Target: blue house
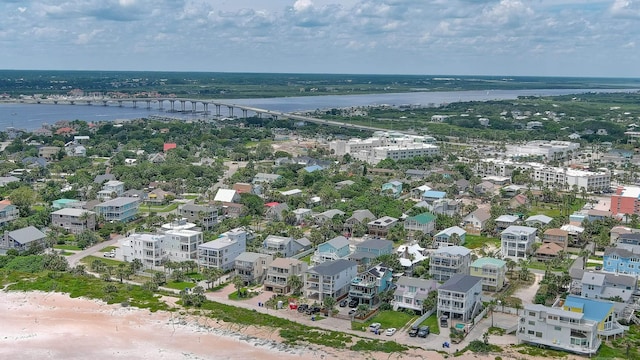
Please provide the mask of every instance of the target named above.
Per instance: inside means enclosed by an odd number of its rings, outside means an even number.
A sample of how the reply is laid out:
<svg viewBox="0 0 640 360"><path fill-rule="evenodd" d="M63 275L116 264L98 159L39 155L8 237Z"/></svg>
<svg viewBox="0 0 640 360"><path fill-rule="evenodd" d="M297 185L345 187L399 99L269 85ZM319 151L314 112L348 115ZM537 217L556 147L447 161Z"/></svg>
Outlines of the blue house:
<svg viewBox="0 0 640 360"><path fill-rule="evenodd" d="M399 197L401 195L403 186L402 182L394 180L386 183L382 185L381 192L383 194L391 196L395 198Z"/></svg>
<svg viewBox="0 0 640 360"><path fill-rule="evenodd" d="M393 242L389 240L377 239L370 239L362 242L356 246L355 253L351 254L350 259L355 261L360 264L368 264L372 260L382 255L391 254L393 251Z"/></svg>
<svg viewBox="0 0 640 360"><path fill-rule="evenodd" d="M427 190L429 191L425 191L422 195L422 200L423 200L430 204L438 200L443 199L446 197L446 192L439 191L433 190Z"/></svg>
<svg viewBox="0 0 640 360"><path fill-rule="evenodd" d="M319 165L312 165L310 166L304 167L303 170L308 173L311 173L316 171L323 170L323 167Z"/></svg>
<svg viewBox="0 0 640 360"><path fill-rule="evenodd" d="M343 236L338 236L324 243L320 244L315 252L311 258L311 264L316 265L328 261L332 261L348 257L350 253L349 240Z"/></svg>
<svg viewBox="0 0 640 360"><path fill-rule="evenodd" d="M358 304L365 304L371 306L375 305L380 302L380 294L389 289L392 283L392 269L389 268L381 264L379 264L370 268L366 271L358 275L350 281L349 296L352 299L358 300Z"/></svg>
<svg viewBox="0 0 640 360"><path fill-rule="evenodd" d="M606 248L603 259L603 270L609 272L636 275L640 275L640 246L632 245L620 244L616 247Z"/></svg>

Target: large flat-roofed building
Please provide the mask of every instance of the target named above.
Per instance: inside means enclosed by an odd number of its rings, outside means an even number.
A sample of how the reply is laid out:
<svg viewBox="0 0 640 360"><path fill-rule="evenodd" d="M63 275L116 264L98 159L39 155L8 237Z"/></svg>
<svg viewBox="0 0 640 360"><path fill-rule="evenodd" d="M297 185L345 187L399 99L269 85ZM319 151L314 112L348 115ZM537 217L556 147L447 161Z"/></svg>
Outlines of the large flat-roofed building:
<svg viewBox="0 0 640 360"><path fill-rule="evenodd" d="M576 151L580 148L580 144L566 141L556 141L534 140L525 144L507 145L506 147L508 156L512 157L533 156L537 156L545 158L547 160L560 160L566 158L569 153Z"/></svg>
<svg viewBox="0 0 640 360"><path fill-rule="evenodd" d="M640 215L640 187L634 186L619 186L611 196L610 209L613 215L621 214L625 214L629 215L636 214Z"/></svg>
<svg viewBox="0 0 640 360"><path fill-rule="evenodd" d="M137 214L139 206L139 199L136 198L120 197L95 205L94 210L97 215L103 217L105 221L111 221L128 222L134 219Z"/></svg>
<svg viewBox="0 0 640 360"><path fill-rule="evenodd" d="M432 144L436 141L433 137L429 136L408 135L394 132L377 132L373 138L364 139L338 140L330 142L330 149L338 156L349 154L354 158L374 165L385 159L391 159L395 160L408 159L421 156L431 156L439 154L439 147Z"/></svg>

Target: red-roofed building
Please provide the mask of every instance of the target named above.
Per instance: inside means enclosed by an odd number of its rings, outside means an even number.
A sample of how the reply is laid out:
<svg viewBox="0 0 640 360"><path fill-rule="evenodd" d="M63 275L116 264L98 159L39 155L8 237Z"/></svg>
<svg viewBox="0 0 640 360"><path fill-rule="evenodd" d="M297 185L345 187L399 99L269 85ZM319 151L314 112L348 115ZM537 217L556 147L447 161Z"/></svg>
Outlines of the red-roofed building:
<svg viewBox="0 0 640 360"><path fill-rule="evenodd" d="M175 143L165 143L163 147L164 152L167 152L168 150L177 148L177 144Z"/></svg>
<svg viewBox="0 0 640 360"><path fill-rule="evenodd" d="M56 130L56 132L57 135L63 135L74 134L75 132L75 130L73 128L69 127L63 127Z"/></svg>
<svg viewBox="0 0 640 360"><path fill-rule="evenodd" d="M277 202L268 202L270 203L266 203L265 206L270 207L270 208L279 205L279 203Z"/></svg>

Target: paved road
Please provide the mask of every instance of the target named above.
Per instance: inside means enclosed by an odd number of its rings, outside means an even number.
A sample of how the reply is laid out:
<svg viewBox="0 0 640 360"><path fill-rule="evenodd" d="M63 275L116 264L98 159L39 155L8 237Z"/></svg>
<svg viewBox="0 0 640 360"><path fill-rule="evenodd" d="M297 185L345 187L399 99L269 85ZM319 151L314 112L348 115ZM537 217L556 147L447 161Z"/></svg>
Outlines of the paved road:
<svg viewBox="0 0 640 360"><path fill-rule="evenodd" d="M70 266L71 267L75 267L79 261L83 258L87 256L93 255L94 253L98 252L103 248L108 246L112 246L117 244L118 238L99 243L93 246L69 256L66 258Z"/></svg>

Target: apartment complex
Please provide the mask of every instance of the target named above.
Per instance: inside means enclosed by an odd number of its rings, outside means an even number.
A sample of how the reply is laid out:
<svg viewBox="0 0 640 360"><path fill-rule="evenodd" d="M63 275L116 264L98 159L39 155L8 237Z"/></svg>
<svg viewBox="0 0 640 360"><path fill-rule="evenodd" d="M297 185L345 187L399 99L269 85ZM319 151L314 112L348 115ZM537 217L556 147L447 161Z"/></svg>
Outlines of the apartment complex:
<svg viewBox="0 0 640 360"><path fill-rule="evenodd" d="M385 159L391 159L395 160L408 159L421 156L431 156L439 154L439 148L434 143L434 138L429 136L423 136L407 135L399 133L380 132L376 132L372 138L366 139L337 140L329 143L330 149L338 156L349 154L354 158L374 165Z"/></svg>
<svg viewBox="0 0 640 360"><path fill-rule="evenodd" d="M124 261L130 262L137 258L142 261L143 266L150 268L161 266L165 260L169 260L179 262L191 260L197 261L197 247L203 240L203 236L202 232L190 230L172 230L162 234L150 234L146 233L138 234L132 234L121 241L121 249Z"/></svg>

